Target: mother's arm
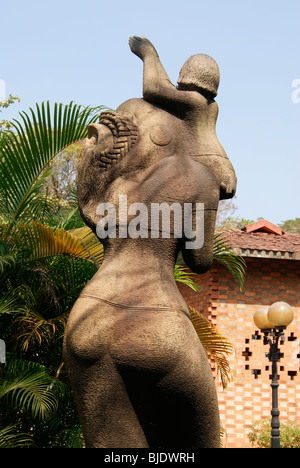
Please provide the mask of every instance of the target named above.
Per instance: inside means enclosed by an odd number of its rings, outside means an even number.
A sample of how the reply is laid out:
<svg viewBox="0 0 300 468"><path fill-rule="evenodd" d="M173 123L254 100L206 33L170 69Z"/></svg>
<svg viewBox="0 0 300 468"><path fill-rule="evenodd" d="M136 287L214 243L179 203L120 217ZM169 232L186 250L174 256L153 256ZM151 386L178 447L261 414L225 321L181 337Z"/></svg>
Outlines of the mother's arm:
<svg viewBox="0 0 300 468"><path fill-rule="evenodd" d="M199 169L195 165L195 175L199 188L198 193L193 204L193 208L191 220L187 219L185 211L185 218L184 241L181 248L182 254L186 265L195 273L201 274L206 272L212 264L213 260L213 249L216 218L219 202L219 184L211 170L195 162ZM187 179L187 184L190 182Z"/></svg>
<svg viewBox="0 0 300 468"><path fill-rule="evenodd" d="M201 274L209 270L213 261L213 249L215 226L217 210L215 209L203 209L203 216L200 217L201 221L198 218L198 223L202 223L203 219L203 226L195 226L194 233L195 231L195 236L193 240L185 238L185 241L181 251L185 263L194 273ZM198 215L199 217L199 210Z"/></svg>

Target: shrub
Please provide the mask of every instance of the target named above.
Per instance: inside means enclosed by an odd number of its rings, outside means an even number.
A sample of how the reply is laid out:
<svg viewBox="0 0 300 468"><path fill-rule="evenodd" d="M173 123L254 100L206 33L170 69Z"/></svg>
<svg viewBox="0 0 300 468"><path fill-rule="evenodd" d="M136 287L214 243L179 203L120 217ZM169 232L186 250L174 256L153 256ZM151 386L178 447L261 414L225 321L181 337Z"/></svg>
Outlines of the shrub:
<svg viewBox="0 0 300 468"><path fill-rule="evenodd" d="M258 421L253 424L251 432L247 435L253 447L260 448L271 448L271 419L267 419ZM290 421L285 423L281 423L280 430L280 438L281 448L300 448L300 421Z"/></svg>

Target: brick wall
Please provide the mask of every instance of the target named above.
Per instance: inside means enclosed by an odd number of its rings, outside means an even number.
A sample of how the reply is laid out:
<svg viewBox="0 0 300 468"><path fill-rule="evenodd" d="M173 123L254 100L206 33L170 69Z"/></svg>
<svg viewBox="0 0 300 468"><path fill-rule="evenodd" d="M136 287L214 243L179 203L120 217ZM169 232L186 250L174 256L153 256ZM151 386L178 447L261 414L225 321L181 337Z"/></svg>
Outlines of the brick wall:
<svg viewBox="0 0 300 468"><path fill-rule="evenodd" d="M269 348L263 345L263 337L253 324L253 315L256 308L269 305L280 300L287 302L294 308L295 319L286 331L286 341L280 348L283 355L279 363L279 405L281 421L300 419L300 369L299 365L300 351L299 347L300 339L300 261L257 258L248 258L245 284L242 292L240 292L235 281L227 270L215 263L208 273L195 277L202 288L197 294L182 284L178 286L187 303L204 313L216 324L220 332L229 339L235 348L234 364L235 370L235 378L224 391L219 386L216 378L221 419L226 433L224 447L241 448L250 446L247 435L254 421L270 417L271 403L271 391L270 382L271 366L265 355Z"/></svg>

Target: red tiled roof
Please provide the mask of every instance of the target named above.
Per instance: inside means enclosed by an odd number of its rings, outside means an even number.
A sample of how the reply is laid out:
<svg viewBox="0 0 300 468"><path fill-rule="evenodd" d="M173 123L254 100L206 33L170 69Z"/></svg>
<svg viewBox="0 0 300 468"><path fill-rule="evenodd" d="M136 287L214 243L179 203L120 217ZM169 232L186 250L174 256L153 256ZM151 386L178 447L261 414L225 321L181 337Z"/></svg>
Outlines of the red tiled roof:
<svg viewBox="0 0 300 468"><path fill-rule="evenodd" d="M284 233L281 228L275 225L264 219L263 219L253 223L245 226L242 230L248 233L253 232L266 232L281 235L285 234Z"/></svg>
<svg viewBox="0 0 300 468"><path fill-rule="evenodd" d="M280 228L265 220L261 220L256 223L246 226L241 230L232 230L226 231L226 237L234 247L236 247L239 252L242 256L263 256L296 259L300 259L300 236L286 233L281 230ZM279 255L275 255L275 252L283 253Z"/></svg>

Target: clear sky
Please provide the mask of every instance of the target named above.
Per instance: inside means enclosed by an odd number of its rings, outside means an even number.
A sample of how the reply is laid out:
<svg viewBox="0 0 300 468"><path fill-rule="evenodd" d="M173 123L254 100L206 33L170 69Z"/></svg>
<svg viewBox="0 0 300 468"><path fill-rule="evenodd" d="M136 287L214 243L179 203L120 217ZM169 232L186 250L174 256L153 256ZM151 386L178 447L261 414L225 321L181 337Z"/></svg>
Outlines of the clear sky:
<svg viewBox="0 0 300 468"><path fill-rule="evenodd" d="M248 219L263 217L276 224L284 220L299 217L300 133L300 57L299 35L300 0L216 0L212 1L192 0L153 0L149 1L123 0L106 1L100 0L52 0L48 2L33 0L0 0L0 79L6 83L6 94L18 95L22 100L2 113L1 118L18 118L18 113L44 101L68 103L72 100L79 104L95 106L102 104L114 109L125 100L142 95L142 62L129 51L128 38L132 35L144 35L153 42L172 81L176 84L180 68L188 57L196 53L205 53L212 56L220 65L221 79L217 100L220 110L217 126L218 137L235 168L238 179L238 188L235 203L239 208L236 214Z"/></svg>

